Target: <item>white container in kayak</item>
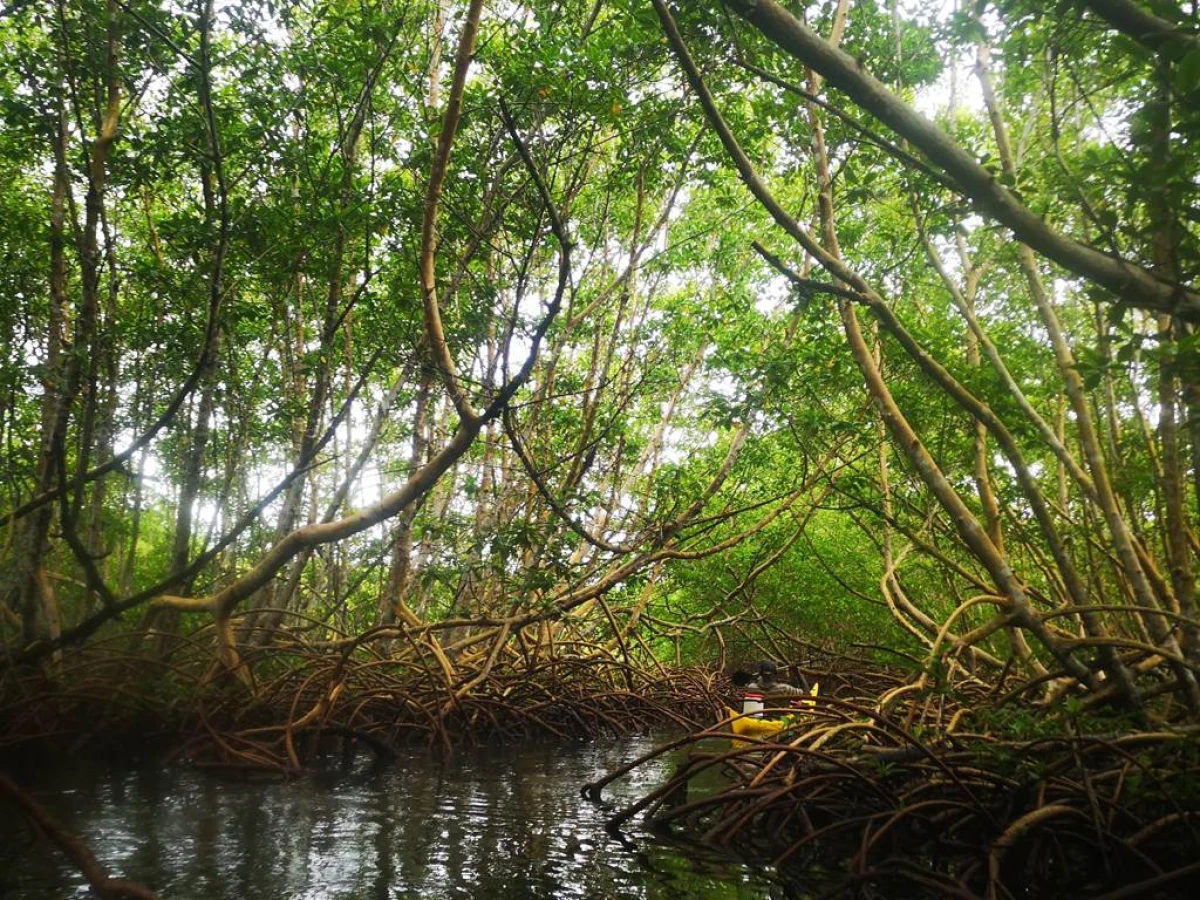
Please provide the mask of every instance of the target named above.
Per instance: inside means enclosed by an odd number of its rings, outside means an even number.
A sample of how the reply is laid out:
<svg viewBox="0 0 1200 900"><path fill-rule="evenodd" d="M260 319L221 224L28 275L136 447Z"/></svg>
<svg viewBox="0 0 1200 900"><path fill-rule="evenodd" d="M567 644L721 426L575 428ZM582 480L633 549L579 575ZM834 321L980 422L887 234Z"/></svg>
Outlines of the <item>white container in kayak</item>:
<svg viewBox="0 0 1200 900"><path fill-rule="evenodd" d="M742 703L742 713L749 715L754 718L761 719L764 706L762 694L749 692L744 695Z"/></svg>

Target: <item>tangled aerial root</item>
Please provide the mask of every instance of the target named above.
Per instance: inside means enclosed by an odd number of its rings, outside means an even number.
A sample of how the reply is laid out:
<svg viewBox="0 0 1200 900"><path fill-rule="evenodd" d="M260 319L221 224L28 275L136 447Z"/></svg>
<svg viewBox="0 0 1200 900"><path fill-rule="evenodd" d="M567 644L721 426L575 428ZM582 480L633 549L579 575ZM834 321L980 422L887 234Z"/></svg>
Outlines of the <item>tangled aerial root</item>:
<svg viewBox="0 0 1200 900"><path fill-rule="evenodd" d="M1074 897L1115 898L1196 896L1200 869L1200 729L1106 735L1077 734L1021 742L953 731L964 716L942 709L947 725L931 722L929 699L908 699L888 714L874 703L821 696L812 715L768 739L730 740L728 720L665 745L583 790L596 800L605 785L659 756L689 751L671 780L631 806L616 811L608 822L613 829L641 814L649 824L772 863L786 880L805 883L806 896L859 897L945 896L994 900L1016 897ZM722 788L712 789L714 770L723 774ZM908 723L923 718L920 729Z"/></svg>
<svg viewBox="0 0 1200 900"><path fill-rule="evenodd" d="M422 656L399 657L357 646L345 652L301 645L261 648L240 673L213 667L207 646L184 643L169 657L151 659L98 644L65 659L55 678L8 669L0 677L0 751L49 746L90 749L147 747L197 765L287 776L309 772L330 746L366 748L383 759L412 744L444 748L487 742L572 741L666 727L684 735L583 790L597 800L606 784L665 754L686 754L670 781L609 818L614 829L640 815L652 825L775 864L784 879L804 879L808 895L869 897L938 896L1001 900L1018 897L1189 897L1200 877L1200 727L1105 733L1072 719L1048 736L1022 740L963 728L996 692L979 685L979 697L913 688L896 675L851 668L821 673L822 693L801 719L768 739L730 739L730 720L717 721L728 699L728 685L701 669L640 669L619 658L578 645L461 670L453 681Z"/></svg>
<svg viewBox="0 0 1200 900"><path fill-rule="evenodd" d="M312 755L332 745L358 745L385 759L401 746L424 745L444 749L485 742L515 742L548 738L566 742L621 735L656 726L692 731L708 720L715 705L710 676L697 670L677 669L645 673L611 656L543 656L490 667L482 679L468 671L460 679L474 681L468 692L421 662L368 653L344 654L300 647L263 649L246 667L254 673L252 682L212 668L201 646L195 660L182 656L157 660L99 647L74 655L53 682L36 673L7 671L0 682L0 751L39 746L98 749L147 747L201 766L249 770L287 775L307 772ZM146 674L147 665L158 666L151 677Z"/></svg>

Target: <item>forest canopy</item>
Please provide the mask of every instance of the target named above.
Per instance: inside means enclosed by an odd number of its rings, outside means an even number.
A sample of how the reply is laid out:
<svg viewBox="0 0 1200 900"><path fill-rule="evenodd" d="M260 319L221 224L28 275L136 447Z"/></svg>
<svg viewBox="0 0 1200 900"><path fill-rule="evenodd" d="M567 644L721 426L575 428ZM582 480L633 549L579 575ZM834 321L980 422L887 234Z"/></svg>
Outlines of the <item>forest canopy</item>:
<svg viewBox="0 0 1200 900"><path fill-rule="evenodd" d="M911 666L920 686L944 676L1014 689L1065 676L1095 706L1114 705L1140 722L1200 716L1195 570L1200 474L1200 359L1196 183L1200 164L1200 42L1195 4L1123 2L697 2L365 0L13 0L0 17L0 553L0 633L10 674L36 667L51 679L80 648L161 660L194 653L249 682L297 647L423 660L461 700L501 668L556 654L606 655L640 670L837 650Z"/></svg>

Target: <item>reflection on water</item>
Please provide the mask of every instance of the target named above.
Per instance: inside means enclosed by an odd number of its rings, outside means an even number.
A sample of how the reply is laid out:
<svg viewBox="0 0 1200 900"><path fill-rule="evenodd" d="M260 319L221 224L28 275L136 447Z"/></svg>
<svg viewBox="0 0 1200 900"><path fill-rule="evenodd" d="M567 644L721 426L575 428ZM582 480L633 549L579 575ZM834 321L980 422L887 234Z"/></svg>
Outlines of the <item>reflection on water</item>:
<svg viewBox="0 0 1200 900"><path fill-rule="evenodd" d="M652 738L632 738L610 746L498 748L462 753L441 761L416 750L388 767L344 771L287 783L235 781L184 768L115 769L74 766L41 773L14 773L67 827L84 838L112 873L137 880L160 891L164 900L239 898L292 898L308 900L411 898L598 898L771 898L778 893L762 871L640 837L628 848L603 830L605 811L580 797L579 786L649 750ZM0 813L0 897L21 900L87 895L86 885L57 852L35 837L10 808ZM665 781L672 760L665 760L605 789L610 801L631 800Z"/></svg>

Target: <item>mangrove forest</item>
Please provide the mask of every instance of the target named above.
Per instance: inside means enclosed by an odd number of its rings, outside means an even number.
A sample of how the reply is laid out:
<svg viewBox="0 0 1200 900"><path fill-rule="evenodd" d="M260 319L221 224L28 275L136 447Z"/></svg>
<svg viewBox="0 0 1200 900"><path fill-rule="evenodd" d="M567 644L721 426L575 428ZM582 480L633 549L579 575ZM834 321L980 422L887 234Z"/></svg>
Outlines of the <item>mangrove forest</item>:
<svg viewBox="0 0 1200 900"><path fill-rule="evenodd" d="M0 820L0 895L120 898L367 897L1175 898L1200 890L1200 2L1165 0L0 0Z"/></svg>

